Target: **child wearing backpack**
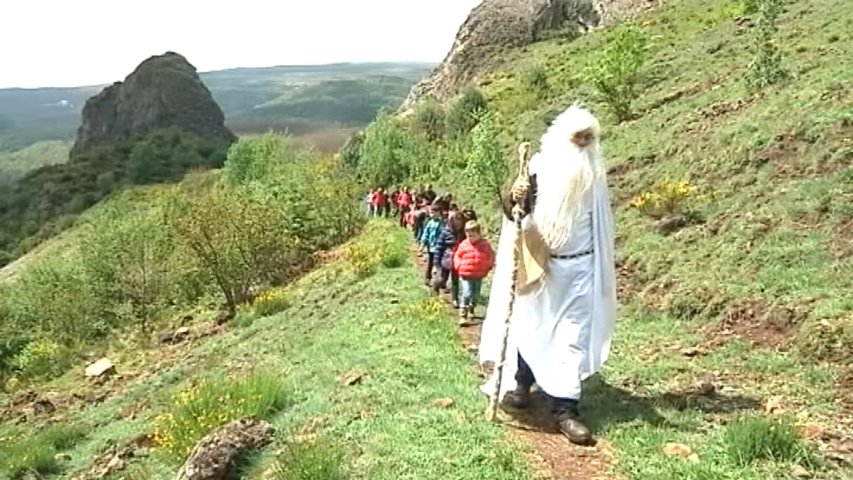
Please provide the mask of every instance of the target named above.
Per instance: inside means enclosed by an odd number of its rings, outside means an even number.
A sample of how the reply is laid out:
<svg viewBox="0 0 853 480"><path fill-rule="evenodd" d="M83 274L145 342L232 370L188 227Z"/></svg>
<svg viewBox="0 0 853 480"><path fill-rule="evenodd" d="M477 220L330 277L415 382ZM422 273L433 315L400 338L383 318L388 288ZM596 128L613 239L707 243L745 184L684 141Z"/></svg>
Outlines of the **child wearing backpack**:
<svg viewBox="0 0 853 480"><path fill-rule="evenodd" d="M459 212L449 214L447 224L442 231L438 240L438 257L440 276L433 284L433 291L435 295L439 294L442 289L446 289L449 279L451 283L450 288L453 308L459 308L459 280L453 269L453 256L457 247L465 237L465 233L464 229L466 218Z"/></svg>
<svg viewBox="0 0 853 480"><path fill-rule="evenodd" d="M461 290L461 300L459 310L459 326L470 326L469 319L473 314L476 303L479 298L483 280L494 267L495 259L494 250L488 241L482 237L481 228L477 221L472 220L465 223L465 233L467 238L460 243L454 255L453 266L460 278Z"/></svg>
<svg viewBox="0 0 853 480"><path fill-rule="evenodd" d="M420 241L427 255L427 265L425 275L425 285L430 286L433 274L434 267L439 264L439 258L437 258L439 250L439 245L438 241L442 230L444 229L446 222L443 210L438 206L433 206L430 210L430 216L423 228Z"/></svg>

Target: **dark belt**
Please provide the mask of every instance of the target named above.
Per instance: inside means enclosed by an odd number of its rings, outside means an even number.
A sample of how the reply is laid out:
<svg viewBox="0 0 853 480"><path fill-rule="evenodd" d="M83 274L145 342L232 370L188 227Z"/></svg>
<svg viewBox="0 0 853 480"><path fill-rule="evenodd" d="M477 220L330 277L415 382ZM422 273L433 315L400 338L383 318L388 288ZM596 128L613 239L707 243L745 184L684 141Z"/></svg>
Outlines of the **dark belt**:
<svg viewBox="0 0 853 480"><path fill-rule="evenodd" d="M569 255L551 255L551 258L555 259L564 260L573 259L592 254L595 251L591 249L586 251L575 254Z"/></svg>

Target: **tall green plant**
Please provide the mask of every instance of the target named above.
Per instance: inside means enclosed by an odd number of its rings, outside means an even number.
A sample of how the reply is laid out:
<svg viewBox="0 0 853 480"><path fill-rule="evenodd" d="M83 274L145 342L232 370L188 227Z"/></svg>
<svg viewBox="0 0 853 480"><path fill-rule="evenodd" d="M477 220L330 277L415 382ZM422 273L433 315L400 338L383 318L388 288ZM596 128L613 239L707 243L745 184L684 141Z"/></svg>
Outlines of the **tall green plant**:
<svg viewBox="0 0 853 480"><path fill-rule="evenodd" d="M168 304L180 273L177 267L181 262L172 261L176 253L176 245L167 224L162 217L136 207L121 198L106 205L99 217L88 226L81 240L81 259L92 283L92 287L105 309L116 319L121 320L127 315L144 331L148 331L152 321L163 311Z"/></svg>
<svg viewBox="0 0 853 480"><path fill-rule="evenodd" d="M757 16L754 37L754 45L755 57L750 66L750 71L746 78L748 86L755 90L763 89L784 79L789 75L783 65L782 53L777 44L776 37L778 30L777 20L782 11L785 0L754 0L757 8Z"/></svg>
<svg viewBox="0 0 853 480"><path fill-rule="evenodd" d="M414 126L416 131L424 135L430 141L435 141L443 137L445 125L445 113L440 103L431 97L423 101L417 108L414 114Z"/></svg>
<svg viewBox="0 0 853 480"><path fill-rule="evenodd" d="M601 99L608 107L620 123L633 117L632 107L634 100L637 96L637 87L642 77L642 71L645 64L647 55L648 43L645 33L637 27L629 26L619 30L610 40L602 53L587 70L589 80L598 92Z"/></svg>
<svg viewBox="0 0 853 480"><path fill-rule="evenodd" d="M409 177L413 174L413 166L421 161L425 149L419 144L418 139L414 137L388 115L382 115L365 130L364 140L361 146L359 171L361 178L372 186L380 186L387 187L400 182Z"/></svg>
<svg viewBox="0 0 853 480"><path fill-rule="evenodd" d="M460 97L455 100L447 112L446 123L447 134L452 138L457 139L469 133L476 125L483 112L488 111L488 102L483 92L476 88L471 87L465 90Z"/></svg>
<svg viewBox="0 0 853 480"><path fill-rule="evenodd" d="M465 175L469 190L479 197L482 202L499 201L504 183L509 176L509 170L508 165L503 156L493 113L482 113L478 119L478 123L471 132L471 143L466 155Z"/></svg>
<svg viewBox="0 0 853 480"><path fill-rule="evenodd" d="M282 234L283 221L277 209L244 187L216 188L204 194L191 196L180 193L174 197L170 207L170 223L176 235L190 250L223 295L226 305L234 311L238 304L249 300L252 288L269 280L290 263L288 239Z"/></svg>

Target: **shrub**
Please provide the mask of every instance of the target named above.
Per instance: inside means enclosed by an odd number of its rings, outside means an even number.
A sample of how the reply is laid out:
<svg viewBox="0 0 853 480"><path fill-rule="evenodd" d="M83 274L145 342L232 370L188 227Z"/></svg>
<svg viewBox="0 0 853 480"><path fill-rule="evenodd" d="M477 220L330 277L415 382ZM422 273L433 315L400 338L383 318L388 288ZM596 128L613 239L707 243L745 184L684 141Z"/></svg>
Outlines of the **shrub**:
<svg viewBox="0 0 853 480"><path fill-rule="evenodd" d="M524 71L521 77L521 82L526 91L535 95L540 98L544 97L550 90L550 86L546 69L539 65L538 65Z"/></svg>
<svg viewBox="0 0 853 480"><path fill-rule="evenodd" d="M178 394L173 400L173 405L170 411L159 416L154 420L153 437L155 444L160 448L172 459L179 462L185 459L197 442L203 437L229 422L248 416L266 418L286 407L290 394L275 374L257 373L239 380L221 378L205 379Z"/></svg>
<svg viewBox="0 0 853 480"><path fill-rule="evenodd" d="M755 57L750 66L750 70L746 78L747 84L756 91L776 83L786 78L788 73L782 64L782 54L774 38L778 30L777 21L782 9L785 0L754 0L757 4L757 17L754 38Z"/></svg>
<svg viewBox="0 0 853 480"><path fill-rule="evenodd" d="M341 165L342 167L355 169L360 165L361 161L360 157L361 153L362 144L364 140L364 131L359 131L352 135L345 143L339 152Z"/></svg>
<svg viewBox="0 0 853 480"><path fill-rule="evenodd" d="M794 344L797 352L801 357L814 361L825 361L834 362L841 365L848 365L853 364L853 351L850 347L853 343L853 313L834 319L810 320L803 324L797 331Z"/></svg>
<svg viewBox="0 0 853 480"><path fill-rule="evenodd" d="M81 240L81 259L92 283L92 287L104 308L110 315L116 325L122 324L124 312L128 311L132 321L144 331L148 330L152 320L156 319L171 302L175 285L179 282L181 272L177 267L183 263L174 257L183 250L178 249L166 222L153 212L146 211L123 199L116 199L104 206L99 215L86 229Z"/></svg>
<svg viewBox="0 0 853 480"><path fill-rule="evenodd" d="M745 415L728 425L724 433L724 440L728 455L736 464L744 466L759 460L789 461L810 463L811 457L809 453L798 437L794 425L786 421L775 420L756 415Z"/></svg>
<svg viewBox="0 0 853 480"><path fill-rule="evenodd" d="M508 164L505 160L501 150L498 133L492 114L486 113L481 116L471 135L471 144L465 155L466 162L465 175L469 190L479 197L484 202L495 201L500 202L502 188L510 173Z"/></svg>
<svg viewBox="0 0 853 480"><path fill-rule="evenodd" d="M279 288L277 289L270 289L262 293L253 300L253 308L256 314L262 317L269 316L280 312L290 307L292 303L292 296L290 290Z"/></svg>
<svg viewBox="0 0 853 480"><path fill-rule="evenodd" d="M62 344L72 344L101 336L108 330L109 326L100 314L102 309L82 262L77 258L50 257L40 261L25 271L20 276L8 290L7 306L9 318L19 330L33 332L34 335L43 335Z"/></svg>
<svg viewBox="0 0 853 480"><path fill-rule="evenodd" d="M209 192L192 196L180 193L174 197L169 212L170 223L176 235L194 255L196 259L221 292L228 307L235 310L238 304L247 301L252 288L273 278L288 265L294 263L288 238L281 232L285 223L278 209L265 199L255 196L244 188L216 188Z"/></svg>
<svg viewBox="0 0 853 480"><path fill-rule="evenodd" d="M484 94L478 89L472 87L465 90L454 102L447 113L446 120L446 130L448 135L452 138L457 139L469 133L477 124L479 119L483 113L488 110L488 103Z"/></svg>
<svg viewBox="0 0 853 480"><path fill-rule="evenodd" d="M405 263L409 255L407 239L405 235L400 235L400 231L393 222L379 221L370 223L361 235L343 250L343 255L351 271L358 277L364 277L375 273L380 265L386 268L398 268Z"/></svg>
<svg viewBox="0 0 853 480"><path fill-rule="evenodd" d="M382 115L365 130L364 139L361 145L359 171L362 180L373 186L388 186L399 183L417 173L415 169L417 165L428 165L426 152L427 148L390 116Z"/></svg>
<svg viewBox="0 0 853 480"><path fill-rule="evenodd" d="M431 142L438 140L443 136L445 125L445 113L440 103L431 96L417 106L414 116L414 130L423 135Z"/></svg>
<svg viewBox="0 0 853 480"><path fill-rule="evenodd" d="M343 455L337 446L330 442L312 442L310 443L299 443L291 444L284 450L272 471L272 478L278 480L342 480L346 478L343 466Z"/></svg>
<svg viewBox="0 0 853 480"><path fill-rule="evenodd" d="M72 447L78 440L84 436L82 428L71 426L56 426L47 428L32 438L21 440L16 439L5 445L0 445L0 472L13 480L26 478L33 473L40 475L55 474L61 472L61 467L56 458L57 453Z"/></svg>
<svg viewBox="0 0 853 480"><path fill-rule="evenodd" d="M637 95L636 88L641 78L641 73L645 63L648 44L644 31L632 26L621 29L610 39L602 54L598 56L596 61L588 67L587 72L590 81L597 90L602 100L609 108L619 122L632 118L632 104Z"/></svg>
<svg viewBox="0 0 853 480"><path fill-rule="evenodd" d="M343 256L346 261L351 272L360 278L369 276L375 273L381 261L381 255L376 246L372 246L364 242L356 242L347 246L343 251Z"/></svg>
<svg viewBox="0 0 853 480"><path fill-rule="evenodd" d="M679 213L686 213L687 208L686 203L696 189L689 181L683 180L679 181L665 180L649 191L645 192L637 196L630 201L630 206L639 210L640 212L653 218L659 218L669 215Z"/></svg>
<svg viewBox="0 0 853 480"><path fill-rule="evenodd" d="M72 358L70 352L57 343L48 339L39 339L27 344L12 360L12 366L17 372L17 376L22 379L29 379L48 378L61 374L70 367Z"/></svg>
<svg viewBox="0 0 853 480"><path fill-rule="evenodd" d="M294 143L289 137L272 133L256 137L243 138L230 147L224 167L225 175L228 181L233 185L238 185L261 181L267 181L273 173L284 164L307 160L313 156L309 150Z"/></svg>

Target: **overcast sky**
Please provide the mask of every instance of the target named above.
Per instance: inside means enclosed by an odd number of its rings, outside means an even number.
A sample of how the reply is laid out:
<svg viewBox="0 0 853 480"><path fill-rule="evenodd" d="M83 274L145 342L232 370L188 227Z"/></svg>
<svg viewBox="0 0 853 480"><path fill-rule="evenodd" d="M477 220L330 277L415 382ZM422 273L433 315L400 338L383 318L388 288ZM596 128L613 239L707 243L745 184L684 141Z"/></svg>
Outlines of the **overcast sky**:
<svg viewBox="0 0 853 480"><path fill-rule="evenodd" d="M101 84L123 79L145 58L171 50L183 54L200 72L241 66L250 67L292 64L316 64L346 61L440 61L452 44L456 30L479 0L145 0L1 0L0 5L0 88L13 87L75 86Z"/></svg>

